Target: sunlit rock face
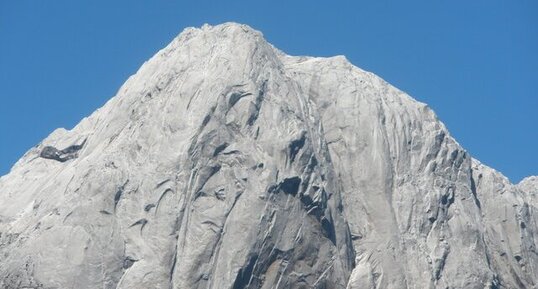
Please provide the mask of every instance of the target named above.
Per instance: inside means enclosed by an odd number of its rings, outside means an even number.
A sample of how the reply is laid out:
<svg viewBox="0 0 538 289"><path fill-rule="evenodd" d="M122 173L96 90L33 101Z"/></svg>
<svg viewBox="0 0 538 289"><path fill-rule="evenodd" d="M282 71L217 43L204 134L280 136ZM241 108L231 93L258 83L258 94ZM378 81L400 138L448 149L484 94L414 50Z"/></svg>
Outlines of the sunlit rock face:
<svg viewBox="0 0 538 289"><path fill-rule="evenodd" d="M174 289L317 288L322 289L401 288L538 288L538 178L532 176L514 186L503 175L473 159L451 136L429 107L416 101L373 74L353 66L344 57L320 58L287 56L266 42L260 33L244 25L229 23L212 27L188 28L147 62L121 88L116 96L70 131L58 129L22 157L9 174L0 178L0 288L61 288Z"/></svg>

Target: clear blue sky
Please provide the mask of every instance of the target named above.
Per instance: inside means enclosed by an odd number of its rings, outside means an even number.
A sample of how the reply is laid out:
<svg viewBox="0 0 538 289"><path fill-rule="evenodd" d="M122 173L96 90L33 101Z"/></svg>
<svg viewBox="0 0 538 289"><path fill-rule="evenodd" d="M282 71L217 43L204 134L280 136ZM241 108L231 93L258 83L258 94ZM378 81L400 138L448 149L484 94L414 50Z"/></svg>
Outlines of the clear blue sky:
<svg viewBox="0 0 538 289"><path fill-rule="evenodd" d="M267 39L288 54L322 56L342 54L357 66L375 73L419 100L430 104L458 141L475 157L502 172L515 182L528 175L538 175L538 0L411 1L232 1L110 0L75 1L71 0L37 1L17 0L0 2L0 175L7 173L14 162L57 127L71 128L82 118L104 104L139 66L170 41L185 27L233 21L247 24L263 32Z"/></svg>

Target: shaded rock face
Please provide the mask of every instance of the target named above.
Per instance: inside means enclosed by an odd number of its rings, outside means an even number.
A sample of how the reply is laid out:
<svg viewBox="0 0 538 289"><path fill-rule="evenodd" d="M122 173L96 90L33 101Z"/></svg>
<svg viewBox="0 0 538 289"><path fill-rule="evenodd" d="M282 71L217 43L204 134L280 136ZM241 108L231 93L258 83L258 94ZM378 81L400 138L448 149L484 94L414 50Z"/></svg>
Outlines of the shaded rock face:
<svg viewBox="0 0 538 289"><path fill-rule="evenodd" d="M0 288L227 288L234 289L257 288L538 288L538 215L537 210L538 178L531 177L514 186L504 176L474 160L456 143L432 111L374 75L354 67L342 57L318 58L287 56L267 43L259 33L244 25L230 23L187 30L140 68L108 103L69 131L59 129L30 151L0 181Z"/></svg>
<svg viewBox="0 0 538 289"><path fill-rule="evenodd" d="M79 157L78 156L77 152L81 149L83 148L85 141L83 141L82 144L78 145L72 145L64 149L60 150L52 146L47 146L42 149L40 154L39 156L46 159L50 159L55 160L60 162L64 162L74 158Z"/></svg>

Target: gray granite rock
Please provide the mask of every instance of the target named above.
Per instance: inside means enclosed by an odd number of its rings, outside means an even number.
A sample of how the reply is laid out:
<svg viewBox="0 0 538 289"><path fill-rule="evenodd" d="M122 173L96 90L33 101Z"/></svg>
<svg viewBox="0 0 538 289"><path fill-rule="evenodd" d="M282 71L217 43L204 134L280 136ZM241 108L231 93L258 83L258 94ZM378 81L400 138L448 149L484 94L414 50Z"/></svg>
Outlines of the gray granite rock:
<svg viewBox="0 0 538 289"><path fill-rule="evenodd" d="M70 130L58 129L22 157L9 174L0 178L0 288L136 289L161 288L215 289L278 288L356 289L361 288L538 288L538 212L538 177L529 177L516 186L497 172L473 159L452 137L430 109L372 74L353 66L343 57L319 58L287 56L266 42L260 33L244 25L231 23L187 29L139 69L109 102Z"/></svg>

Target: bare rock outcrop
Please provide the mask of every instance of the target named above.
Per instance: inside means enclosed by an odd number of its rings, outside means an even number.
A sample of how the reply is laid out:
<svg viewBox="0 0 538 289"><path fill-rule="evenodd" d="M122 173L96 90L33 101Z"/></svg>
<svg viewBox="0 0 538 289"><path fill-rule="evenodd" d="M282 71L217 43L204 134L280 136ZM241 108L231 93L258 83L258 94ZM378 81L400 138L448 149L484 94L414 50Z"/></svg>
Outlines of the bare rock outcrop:
<svg viewBox="0 0 538 289"><path fill-rule="evenodd" d="M499 173L472 158L450 135L431 109L377 77L350 64L344 57L319 58L287 56L266 42L260 33L244 25L230 23L187 29L139 69L104 106L70 130L59 129L22 157L9 174L0 178L0 288L23 288L132 289L163 288L184 289L307 288L329 289L394 288L538 288L538 179L531 176L515 186Z"/></svg>

